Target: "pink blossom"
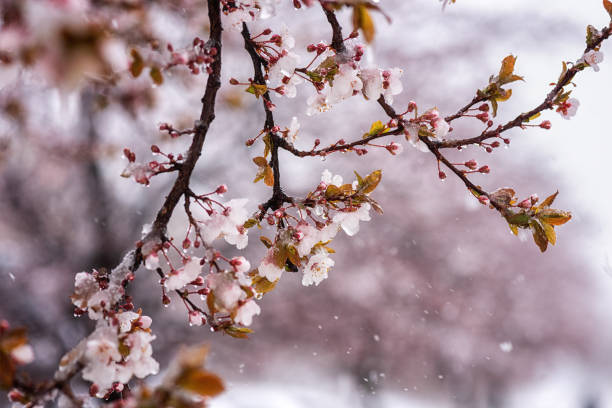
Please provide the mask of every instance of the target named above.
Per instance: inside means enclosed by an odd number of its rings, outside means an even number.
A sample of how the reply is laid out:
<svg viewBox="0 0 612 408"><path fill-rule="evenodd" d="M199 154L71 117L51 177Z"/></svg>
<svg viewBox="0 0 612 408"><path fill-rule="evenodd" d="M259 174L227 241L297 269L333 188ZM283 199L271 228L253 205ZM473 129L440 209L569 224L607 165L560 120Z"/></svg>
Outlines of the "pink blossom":
<svg viewBox="0 0 612 408"><path fill-rule="evenodd" d="M177 270L172 272L166 281L165 286L167 290L174 290L181 289L188 284L196 279L200 275L202 268L200 264L202 258L193 257L181 268Z"/></svg>
<svg viewBox="0 0 612 408"><path fill-rule="evenodd" d="M582 58L578 61L580 62L582 61L592 67L595 72L598 72L600 69L598 65L598 64L602 62L604 58L604 54L602 52L591 50L588 51L588 52L584 54Z"/></svg>
<svg viewBox="0 0 612 408"><path fill-rule="evenodd" d="M371 218L369 214L370 207L372 206L368 203L364 203L355 211L345 211L337 213L333 219L334 224L339 224L346 234L350 236L354 236L359 230L359 221L369 221Z"/></svg>
<svg viewBox="0 0 612 408"><path fill-rule="evenodd" d="M261 311L260 307L256 302L252 300L248 300L241 306L237 310L234 319L235 323L241 324L245 326L249 326L252 324L252 320L254 315L259 315Z"/></svg>
<svg viewBox="0 0 612 408"><path fill-rule="evenodd" d="M328 277L328 270L334 265L334 261L328 257L328 253L323 250L319 250L312 256L311 256L307 265L304 270L302 282L303 286L309 286L313 284L318 285L322 281Z"/></svg>
<svg viewBox="0 0 612 408"><path fill-rule="evenodd" d="M259 275L266 278L268 281L273 282L280 278L284 270L284 265L281 269L276 263L275 256L275 248L273 247L268 250L266 255L262 261L258 269Z"/></svg>
<svg viewBox="0 0 612 408"><path fill-rule="evenodd" d="M246 296L236 281L231 274L223 272L209 274L206 279L208 288L214 292L215 307L218 311L227 313L232 311L237 307L238 301Z"/></svg>

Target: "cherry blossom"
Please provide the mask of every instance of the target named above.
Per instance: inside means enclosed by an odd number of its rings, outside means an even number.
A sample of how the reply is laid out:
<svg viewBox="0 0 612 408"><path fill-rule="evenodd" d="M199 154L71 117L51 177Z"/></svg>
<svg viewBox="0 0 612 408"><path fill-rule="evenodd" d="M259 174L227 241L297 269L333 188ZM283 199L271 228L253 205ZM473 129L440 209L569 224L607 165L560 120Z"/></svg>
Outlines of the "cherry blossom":
<svg viewBox="0 0 612 408"><path fill-rule="evenodd" d="M296 229L300 237L298 244L296 248L300 257L310 254L311 250L320 240L320 236L321 234L319 230L309 224L304 222L299 224Z"/></svg>
<svg viewBox="0 0 612 408"><path fill-rule="evenodd" d="M338 73L334 76L333 85L329 89L327 97L328 103L333 105L354 95L355 92L362 90L363 84L358 75L359 71L351 66L351 64L342 64L339 66Z"/></svg>
<svg viewBox="0 0 612 408"><path fill-rule="evenodd" d="M583 57L577 62L584 62L593 68L594 71L597 72L600 70L598 64L602 62L604 58L604 54L602 52L593 50L589 50L588 52L583 55Z"/></svg>
<svg viewBox="0 0 612 408"><path fill-rule="evenodd" d="M207 285L210 290L214 292L214 304L216 309L221 312L230 312L236 308L238 301L245 297L245 294L230 273L221 272L217 273L209 274L206 278Z"/></svg>
<svg viewBox="0 0 612 408"><path fill-rule="evenodd" d="M133 177L135 181L141 184L148 185L150 182L150 178L155 174L149 165L141 163L130 162L121 174L121 176L126 178Z"/></svg>
<svg viewBox="0 0 612 408"><path fill-rule="evenodd" d="M384 71L378 68L368 68L360 70L360 77L363 82L363 93L366 99L377 100L382 94L388 104L393 104L393 96L400 94L403 90L403 86L400 79L404 71L399 68L394 68Z"/></svg>
<svg viewBox="0 0 612 408"><path fill-rule="evenodd" d="M261 310L258 304L253 300L248 300L242 305L237 309L234 319L235 323L241 324L245 326L249 326L252 324L252 320L254 315L260 315Z"/></svg>
<svg viewBox="0 0 612 408"><path fill-rule="evenodd" d="M312 116L318 113L326 112L330 107L327 102L327 98L325 94L321 93L318 93L308 98L307 102L308 106L306 113L308 116Z"/></svg>
<svg viewBox="0 0 612 408"><path fill-rule="evenodd" d="M557 111L561 114L564 119L568 120L575 115L580 104L578 100L574 98L570 98L558 106Z"/></svg>
<svg viewBox="0 0 612 408"><path fill-rule="evenodd" d="M327 169L325 169L322 174L321 178L321 182L325 184L325 186L334 185L338 187L342 186L343 180L342 176L338 175L334 175Z"/></svg>
<svg viewBox="0 0 612 408"><path fill-rule="evenodd" d="M237 257L235 257L231 259L230 263L234 269L235 272L240 273L244 273L249 271L251 267L250 263L245 257L241 256Z"/></svg>
<svg viewBox="0 0 612 408"><path fill-rule="evenodd" d="M177 270L172 271L165 283L166 289L170 290L174 290L181 289L189 283L193 281L198 277L202 270L200 262L201 262L201 258L193 257L181 268Z"/></svg>
<svg viewBox="0 0 612 408"><path fill-rule="evenodd" d="M189 325L192 326L202 326L204 322L204 317L201 312L194 310L189 312Z"/></svg>
<svg viewBox="0 0 612 408"><path fill-rule="evenodd" d="M354 236L359 230L359 221L367 221L371 220L369 213L371 206L369 203L363 203L359 208L354 211L343 211L336 214L333 218L333 222L341 227L347 235Z"/></svg>
<svg viewBox="0 0 612 408"><path fill-rule="evenodd" d="M324 250L320 249L312 256L311 256L306 267L305 266L302 282L303 286L309 286L313 284L317 285L328 277L328 269L334 266L334 261L328 257L328 253Z"/></svg>
<svg viewBox="0 0 612 408"><path fill-rule="evenodd" d="M292 120L288 129L287 136L287 137L292 143L296 143L298 133L300 128L300 124L297 117L293 116Z"/></svg>
<svg viewBox="0 0 612 408"><path fill-rule="evenodd" d="M280 278L284 270L284 265L283 268L279 267L276 263L275 256L275 248L273 247L268 250L266 255L262 261L258 269L259 276L265 277L268 281L273 282Z"/></svg>
<svg viewBox="0 0 612 408"><path fill-rule="evenodd" d="M11 358L19 365L23 365L31 363L34 359L34 352L32 348L29 344L24 344L17 347L12 350L10 354Z"/></svg>
<svg viewBox="0 0 612 408"><path fill-rule="evenodd" d="M225 206L225 210L221 212L214 211L208 220L202 221L205 227L202 232L205 242L209 245L216 239L222 236L229 244L236 245L237 249L242 249L246 247L248 242L247 230L242 227L248 218L248 211L244 208L249 199L232 199Z"/></svg>
<svg viewBox="0 0 612 408"><path fill-rule="evenodd" d="M270 68L268 74L269 81L273 84L282 84L285 77L292 77L294 74L296 68L300 62L300 56L292 52L284 50L283 54Z"/></svg>

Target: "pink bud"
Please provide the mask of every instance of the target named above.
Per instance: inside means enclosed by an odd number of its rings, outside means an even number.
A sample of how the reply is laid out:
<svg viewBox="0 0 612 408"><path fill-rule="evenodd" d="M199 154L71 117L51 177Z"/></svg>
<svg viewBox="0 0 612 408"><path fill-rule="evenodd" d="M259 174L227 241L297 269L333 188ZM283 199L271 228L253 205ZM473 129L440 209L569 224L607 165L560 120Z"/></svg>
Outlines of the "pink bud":
<svg viewBox="0 0 612 408"><path fill-rule="evenodd" d="M527 209L531 208L532 204L530 199L529 198L522 201L518 204L518 207L522 208Z"/></svg>
<svg viewBox="0 0 612 408"><path fill-rule="evenodd" d="M489 203L489 199L488 197L484 195L480 195L478 198L479 202L484 205L487 205Z"/></svg>
<svg viewBox="0 0 612 408"><path fill-rule="evenodd" d="M443 180L446 179L447 176L446 176L445 172L441 171L439 171L439 175L438 173L439 179Z"/></svg>
<svg viewBox="0 0 612 408"><path fill-rule="evenodd" d="M417 107L417 103L414 101L410 101L408 105L408 112L410 112L414 111Z"/></svg>
<svg viewBox="0 0 612 408"><path fill-rule="evenodd" d="M488 174L490 171L490 169L488 165L484 165L478 169L478 172L485 174Z"/></svg>
<svg viewBox="0 0 612 408"><path fill-rule="evenodd" d="M227 186L224 184L222 184L217 187L215 191L216 194L222 194L228 191Z"/></svg>
<svg viewBox="0 0 612 408"><path fill-rule="evenodd" d="M539 126L540 127L544 129L551 129L551 122L548 120L544 120L546 121L541 122Z"/></svg>

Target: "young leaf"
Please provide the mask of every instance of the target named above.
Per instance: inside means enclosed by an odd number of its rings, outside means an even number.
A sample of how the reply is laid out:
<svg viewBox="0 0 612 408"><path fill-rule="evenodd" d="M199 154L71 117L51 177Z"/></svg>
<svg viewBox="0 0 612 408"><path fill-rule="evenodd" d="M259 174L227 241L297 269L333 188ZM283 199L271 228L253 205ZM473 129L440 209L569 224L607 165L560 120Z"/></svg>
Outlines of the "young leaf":
<svg viewBox="0 0 612 408"><path fill-rule="evenodd" d="M606 11L607 11L611 18L612 18L612 1L608 0L603 0L603 5Z"/></svg>
<svg viewBox="0 0 612 408"><path fill-rule="evenodd" d="M361 29L366 42L370 43L374 40L375 34L375 29L374 22L367 8L364 4L358 4L353 7L353 23L354 31Z"/></svg>
<svg viewBox="0 0 612 408"><path fill-rule="evenodd" d="M268 165L264 168L263 175L264 183L268 186L272 187L274 184L274 176L273 169L269 166Z"/></svg>
<svg viewBox="0 0 612 408"><path fill-rule="evenodd" d="M152 67L149 72L150 76L155 84L159 86L163 83L163 76L159 67Z"/></svg>
<svg viewBox="0 0 612 408"><path fill-rule="evenodd" d="M225 327L224 330L225 333L235 338L248 338L248 334L252 333L254 332L250 329L243 327L237 327L232 326L228 327Z"/></svg>
<svg viewBox="0 0 612 408"><path fill-rule="evenodd" d="M139 76L142 72L144 68L144 61L140 54L136 49L132 49L130 53L132 60L130 64L129 70L133 77L135 78Z"/></svg>
<svg viewBox="0 0 612 408"><path fill-rule="evenodd" d="M375 190L381 180L382 176L382 171L380 170L376 170L370 174L364 179L364 183L362 189L361 187L361 192L365 194L368 194Z"/></svg>
<svg viewBox="0 0 612 408"><path fill-rule="evenodd" d="M545 222L542 222L542 226L544 230L547 240L553 245L557 244L556 243L556 234L553 226Z"/></svg>
<svg viewBox="0 0 612 408"><path fill-rule="evenodd" d="M275 288L276 284L276 282L270 282L267 278L257 275L256 276L252 278L252 285L256 292L263 294L267 293L271 291Z"/></svg>
<svg viewBox="0 0 612 408"><path fill-rule="evenodd" d="M534 220L530 222L530 226L532 230L534 241L542 252L545 252L547 248L548 242L545 232L542 226L536 221Z"/></svg>
<svg viewBox="0 0 612 408"><path fill-rule="evenodd" d="M190 392L192 392L205 397L213 397L223 392L225 388L221 379L217 375L202 369L193 368L185 371L177 380L177 385L182 388Z"/></svg>
<svg viewBox="0 0 612 408"><path fill-rule="evenodd" d="M545 209L538 212L538 217L544 222L555 226L559 225L563 225L571 219L571 213L564 211L553 209Z"/></svg>

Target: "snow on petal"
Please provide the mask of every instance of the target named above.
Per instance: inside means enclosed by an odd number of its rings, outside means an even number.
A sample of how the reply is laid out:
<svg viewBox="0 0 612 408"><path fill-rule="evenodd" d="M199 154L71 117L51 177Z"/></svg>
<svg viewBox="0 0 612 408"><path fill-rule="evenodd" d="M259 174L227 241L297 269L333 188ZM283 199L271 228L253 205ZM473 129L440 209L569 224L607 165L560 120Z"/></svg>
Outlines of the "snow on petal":
<svg viewBox="0 0 612 408"><path fill-rule="evenodd" d="M245 326L249 326L252 324L253 316L260 314L261 310L259 306L256 302L252 300L248 300L248 301L238 308L235 315L234 320L236 323L241 324Z"/></svg>
<svg viewBox="0 0 612 408"><path fill-rule="evenodd" d="M318 250L317 253L311 256L306 267L305 266L302 282L303 286L309 286L313 284L317 285L328 277L328 272L330 267L334 266L334 261L328 257L328 253L323 250Z"/></svg>
<svg viewBox="0 0 612 408"><path fill-rule="evenodd" d="M355 211L347 212L340 212L334 216L333 221L334 223L339 224L346 234L350 236L354 236L359 230L359 221L368 221L371 219L369 213L371 206L369 203L363 203L360 208Z"/></svg>
<svg viewBox="0 0 612 408"><path fill-rule="evenodd" d="M166 281L165 286L167 290L174 290L181 289L188 284L196 279L200 274L202 269L200 264L201 258L193 257L181 268L172 272Z"/></svg>
<svg viewBox="0 0 612 408"><path fill-rule="evenodd" d="M273 247L268 250L266 255L262 261L258 269L259 276L265 277L268 281L273 282L279 279L283 273L284 269L276 265L275 256L275 248Z"/></svg>
<svg viewBox="0 0 612 408"><path fill-rule="evenodd" d="M230 273L221 272L209 274L206 279L208 288L214 292L215 308L221 312L230 312L236 308L239 300L246 296L234 278Z"/></svg>

